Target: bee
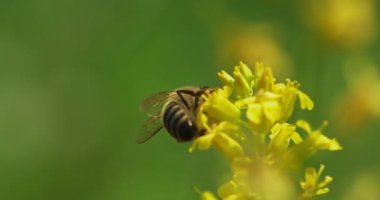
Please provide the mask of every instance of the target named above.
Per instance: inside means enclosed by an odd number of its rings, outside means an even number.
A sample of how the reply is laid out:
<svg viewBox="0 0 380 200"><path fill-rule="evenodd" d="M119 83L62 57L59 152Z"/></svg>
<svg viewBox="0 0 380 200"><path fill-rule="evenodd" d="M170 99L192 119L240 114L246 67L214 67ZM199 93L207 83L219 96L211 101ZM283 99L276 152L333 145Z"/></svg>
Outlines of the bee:
<svg viewBox="0 0 380 200"><path fill-rule="evenodd" d="M148 115L149 117L143 124L142 128L136 138L136 142L140 144L147 141L163 128L165 128L169 134L179 142L185 142L190 141L204 134L204 130L199 130L195 122L196 115L203 101L201 97L206 91L210 91L213 90L206 87L195 87L194 86L177 89L173 91L159 92L147 98L140 104L143 111L147 111L153 109L160 109L153 115Z"/></svg>

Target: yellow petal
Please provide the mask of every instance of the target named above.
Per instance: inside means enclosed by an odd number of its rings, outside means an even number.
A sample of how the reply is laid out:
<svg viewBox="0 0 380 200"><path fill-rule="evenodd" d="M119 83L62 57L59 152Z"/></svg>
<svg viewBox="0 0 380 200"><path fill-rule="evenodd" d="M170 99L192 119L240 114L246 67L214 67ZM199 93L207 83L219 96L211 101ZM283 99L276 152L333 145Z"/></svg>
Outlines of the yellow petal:
<svg viewBox="0 0 380 200"><path fill-rule="evenodd" d="M211 133L210 133L203 136L197 138L193 143L189 149L190 154L191 153L197 148L200 150L205 150L209 149L212 144L215 134Z"/></svg>
<svg viewBox="0 0 380 200"><path fill-rule="evenodd" d="M329 192L329 188L325 187L326 188L318 189L315 194L316 195L320 195L325 194Z"/></svg>
<svg viewBox="0 0 380 200"><path fill-rule="evenodd" d="M260 90L271 91L274 83L275 81L271 68L267 67L264 67L262 63L257 63L255 72L256 76L255 86L257 91Z"/></svg>
<svg viewBox="0 0 380 200"><path fill-rule="evenodd" d="M239 119L240 115L240 111L233 103L229 101L226 97L225 91L223 89L219 89L210 94L207 100L202 106L203 111L206 112L208 117L211 118L221 121L234 121Z"/></svg>
<svg viewBox="0 0 380 200"><path fill-rule="evenodd" d="M255 96L251 96L253 97L249 97L239 100L236 101L235 104L238 108L242 109L246 109L248 105L256 102L257 101L257 97Z"/></svg>
<svg viewBox="0 0 380 200"><path fill-rule="evenodd" d="M272 153L282 155L288 147L290 138L295 130L295 126L294 125L286 124L276 124L272 130L271 129L272 134L270 136L271 140L269 144L269 149Z"/></svg>
<svg viewBox="0 0 380 200"><path fill-rule="evenodd" d="M262 121L263 115L262 107L261 105L256 103L248 104L247 115L248 120L256 124L258 124Z"/></svg>
<svg viewBox="0 0 380 200"><path fill-rule="evenodd" d="M201 198L203 200L217 200L217 199L212 193L208 191L204 191L203 193L202 191Z"/></svg>
<svg viewBox="0 0 380 200"><path fill-rule="evenodd" d="M317 175L316 169L312 167L308 167L307 169L306 167L305 174L305 180L303 189L311 189L315 187L315 186Z"/></svg>
<svg viewBox="0 0 380 200"><path fill-rule="evenodd" d="M250 82L251 84L251 82L253 79L253 74L251 70L245 63L241 62L240 63L239 67L241 72L249 84Z"/></svg>
<svg viewBox="0 0 380 200"><path fill-rule="evenodd" d="M295 131L294 131L291 137L292 141L296 144L300 144L303 140L299 134L300 133L298 133Z"/></svg>
<svg viewBox="0 0 380 200"><path fill-rule="evenodd" d="M197 116L197 124L198 128L202 129L206 129L209 133L209 129L210 129L207 123L208 122L208 118L206 114L204 113L203 112L203 108L201 108Z"/></svg>
<svg viewBox="0 0 380 200"><path fill-rule="evenodd" d="M237 195L232 195L230 196L229 196L223 200L246 200L242 197Z"/></svg>
<svg viewBox="0 0 380 200"><path fill-rule="evenodd" d="M276 136L280 131L282 128L282 124L277 123L272 127L271 131L271 135L270 133L269 137L272 141L275 136L276 138Z"/></svg>
<svg viewBox="0 0 380 200"><path fill-rule="evenodd" d="M232 88L234 87L234 83L235 81L233 77L226 72L227 71L221 70L223 71L218 72L218 76L219 78L223 83L224 84L231 87Z"/></svg>
<svg viewBox="0 0 380 200"><path fill-rule="evenodd" d="M231 96L232 92L232 88L234 87L226 86L227 85L223 86L221 90L223 91L223 96L227 99Z"/></svg>
<svg viewBox="0 0 380 200"><path fill-rule="evenodd" d="M325 176L324 180L317 185L318 188L322 188L326 186L332 182L333 180L334 179L330 176Z"/></svg>
<svg viewBox="0 0 380 200"><path fill-rule="evenodd" d="M218 195L223 198L223 199L236 193L237 186L236 185L233 181L230 181L226 183L219 187L218 191Z"/></svg>
<svg viewBox="0 0 380 200"><path fill-rule="evenodd" d="M238 99L243 98L250 96L251 89L250 87L250 83L246 79L240 70L239 67L235 67L233 74L234 74L235 81L235 85L234 90Z"/></svg>
<svg viewBox="0 0 380 200"><path fill-rule="evenodd" d="M231 160L235 159L233 158L241 157L244 155L244 151L240 144L236 141L224 133L219 133L217 134L216 134L214 139L213 141L216 148L227 158Z"/></svg>
<svg viewBox="0 0 380 200"><path fill-rule="evenodd" d="M286 87L282 93L280 93L282 96L281 105L283 109L283 121L284 121L288 120L291 116L293 112L295 103L297 98L296 91L297 93L297 89L293 87L289 87L287 84Z"/></svg>
<svg viewBox="0 0 380 200"><path fill-rule="evenodd" d="M309 123L307 121L303 120L297 120L296 125L301 128L305 130L306 132L310 134L312 131L312 130Z"/></svg>
<svg viewBox="0 0 380 200"><path fill-rule="evenodd" d="M220 131L228 134L229 135L234 137L235 138L239 138L237 139L243 140L245 139L245 135L243 131L241 130L240 126L235 123L230 122L226 121L222 121L217 127L215 131Z"/></svg>
<svg viewBox="0 0 380 200"><path fill-rule="evenodd" d="M287 88L287 86L283 83L277 83L273 85L273 92L279 94L283 94L284 92Z"/></svg>
<svg viewBox="0 0 380 200"><path fill-rule="evenodd" d="M319 178L323 172L325 168L325 165L324 164L320 164L320 168L318 170L317 174L318 180Z"/></svg>
<svg viewBox="0 0 380 200"><path fill-rule="evenodd" d="M312 137L315 141L315 146L319 149L324 149L332 151L341 150L342 148L342 147L336 139L337 138L330 139L321 133L317 132L314 132L313 134L317 135L316 137Z"/></svg>
<svg viewBox="0 0 380 200"><path fill-rule="evenodd" d="M281 114L281 108L278 102L279 101L264 101L262 105L263 105L263 109L264 113L268 120L270 120L272 124L273 123L280 119Z"/></svg>
<svg viewBox="0 0 380 200"><path fill-rule="evenodd" d="M304 93L300 91L298 91L298 96L300 101L300 105L301 109L303 109L312 110L314 106L314 104L312 100Z"/></svg>

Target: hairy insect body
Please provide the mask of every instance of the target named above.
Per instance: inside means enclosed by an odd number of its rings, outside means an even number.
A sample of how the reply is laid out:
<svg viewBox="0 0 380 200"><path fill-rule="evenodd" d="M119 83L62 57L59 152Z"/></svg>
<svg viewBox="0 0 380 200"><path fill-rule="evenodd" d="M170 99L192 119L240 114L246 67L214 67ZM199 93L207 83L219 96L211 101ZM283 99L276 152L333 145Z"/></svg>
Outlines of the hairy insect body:
<svg viewBox="0 0 380 200"><path fill-rule="evenodd" d="M198 110L203 101L201 96L207 91L211 91L212 89L201 88L197 87L185 87L187 88L178 89L173 91L157 93L145 99L141 105L143 110L147 110L151 108L160 108L160 112L154 115L150 115L150 116L143 125L142 129L139 134L137 139L137 143L144 143L156 134L163 126L169 133L169 134L179 142L186 142L194 139L204 133L204 132L197 127L195 121Z"/></svg>
<svg viewBox="0 0 380 200"><path fill-rule="evenodd" d="M164 127L176 140L180 142L184 142L192 140L198 131L195 122L194 123L195 118L194 114L190 111L182 104L175 101L169 101L163 109L162 118Z"/></svg>

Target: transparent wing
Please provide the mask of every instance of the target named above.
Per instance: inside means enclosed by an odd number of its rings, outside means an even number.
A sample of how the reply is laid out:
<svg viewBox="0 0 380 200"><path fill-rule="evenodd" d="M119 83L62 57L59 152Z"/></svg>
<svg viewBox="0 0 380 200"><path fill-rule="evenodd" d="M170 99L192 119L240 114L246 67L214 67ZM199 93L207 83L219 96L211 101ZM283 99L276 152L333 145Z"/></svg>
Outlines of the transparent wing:
<svg viewBox="0 0 380 200"><path fill-rule="evenodd" d="M163 91L165 92L160 92L152 95L145 99L143 101L141 104L141 109L144 111L148 111L155 108L162 106L166 101L166 100L174 94L174 92L170 91Z"/></svg>
<svg viewBox="0 0 380 200"><path fill-rule="evenodd" d="M163 127L161 120L161 117L158 115L154 115L156 116L151 116L145 121L144 122L136 138L136 143L141 144L145 142L155 135L158 131L160 131Z"/></svg>

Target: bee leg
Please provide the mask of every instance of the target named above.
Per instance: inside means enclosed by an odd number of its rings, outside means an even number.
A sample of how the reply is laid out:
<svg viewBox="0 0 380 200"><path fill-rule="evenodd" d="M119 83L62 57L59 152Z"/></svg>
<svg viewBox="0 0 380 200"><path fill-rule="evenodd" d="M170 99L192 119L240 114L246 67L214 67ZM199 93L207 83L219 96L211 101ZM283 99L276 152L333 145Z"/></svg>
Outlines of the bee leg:
<svg viewBox="0 0 380 200"><path fill-rule="evenodd" d="M207 90L211 90L207 87L201 87L201 88L200 90L196 92L194 96L195 96L195 108L198 108L199 106L199 100L203 93L204 94Z"/></svg>
<svg viewBox="0 0 380 200"><path fill-rule="evenodd" d="M177 90L176 92L180 98L181 100L190 111L190 106L188 104L185 100L183 96L183 94L186 94L195 97L195 108L198 108L199 105L198 104L200 96L207 90L209 90L209 88L207 87L202 87L201 89L195 92L192 90Z"/></svg>
<svg viewBox="0 0 380 200"><path fill-rule="evenodd" d="M176 90L176 92L180 98L183 103L184 103L188 110L189 109L190 111L190 107L186 101L183 96L183 94L192 95L190 96L195 96L195 93L193 91L189 90Z"/></svg>
<svg viewBox="0 0 380 200"><path fill-rule="evenodd" d="M206 135L206 130L203 129L198 132L198 137Z"/></svg>

